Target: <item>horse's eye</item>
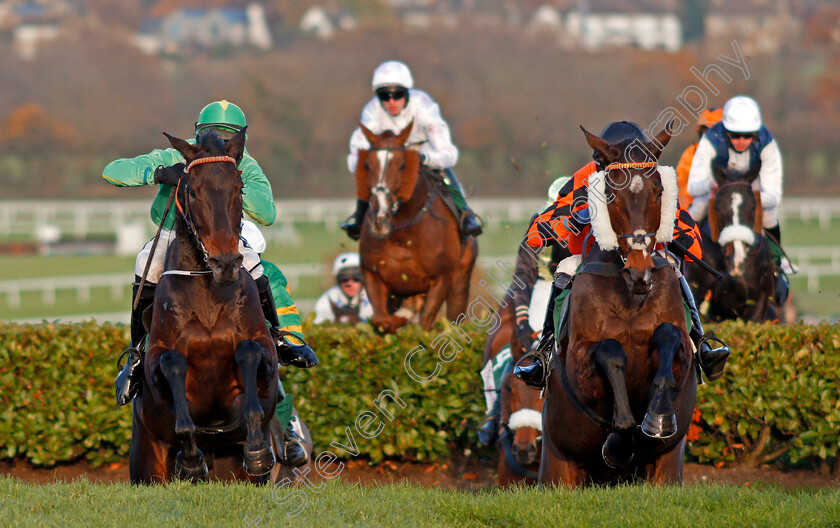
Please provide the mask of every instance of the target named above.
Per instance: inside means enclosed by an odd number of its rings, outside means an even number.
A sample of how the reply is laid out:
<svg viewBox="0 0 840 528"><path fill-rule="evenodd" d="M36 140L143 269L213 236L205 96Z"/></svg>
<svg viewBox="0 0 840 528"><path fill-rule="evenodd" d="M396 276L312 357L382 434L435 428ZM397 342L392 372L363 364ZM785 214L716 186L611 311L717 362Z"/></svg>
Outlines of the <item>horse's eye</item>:
<svg viewBox="0 0 840 528"><path fill-rule="evenodd" d="M193 189L189 189L189 194L191 198L196 198L196 195Z"/></svg>
<svg viewBox="0 0 840 528"><path fill-rule="evenodd" d="M366 170L370 170L370 167L368 162L366 161L365 160L364 167Z"/></svg>
<svg viewBox="0 0 840 528"><path fill-rule="evenodd" d="M400 170L404 170L406 168L406 164L407 163L403 162L400 167Z"/></svg>

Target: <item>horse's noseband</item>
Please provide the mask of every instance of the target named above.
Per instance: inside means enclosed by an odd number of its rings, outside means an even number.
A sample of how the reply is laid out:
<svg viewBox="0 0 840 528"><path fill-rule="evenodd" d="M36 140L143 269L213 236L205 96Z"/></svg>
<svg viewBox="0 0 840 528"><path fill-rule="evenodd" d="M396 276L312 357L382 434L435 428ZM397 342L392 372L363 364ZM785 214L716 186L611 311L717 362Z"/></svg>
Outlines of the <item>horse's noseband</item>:
<svg viewBox="0 0 840 528"><path fill-rule="evenodd" d="M401 204L399 197L390 189L383 183L380 183L371 188L371 195L380 192L386 194L389 198L393 200L391 204L390 211L391 215L395 215Z"/></svg>

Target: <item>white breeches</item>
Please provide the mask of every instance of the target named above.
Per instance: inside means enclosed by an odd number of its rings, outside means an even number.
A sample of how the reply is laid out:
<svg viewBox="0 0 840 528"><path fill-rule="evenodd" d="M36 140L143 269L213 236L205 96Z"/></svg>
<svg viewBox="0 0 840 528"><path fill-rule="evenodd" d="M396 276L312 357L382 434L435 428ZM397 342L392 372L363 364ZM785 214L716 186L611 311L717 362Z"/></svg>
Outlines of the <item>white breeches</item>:
<svg viewBox="0 0 840 528"><path fill-rule="evenodd" d="M175 238L175 232L172 230L162 229L160 235L160 239L155 250L146 280L152 283L157 284L164 269L165 258L168 247ZM242 238L240 238L239 247L239 251L243 256L243 261L242 265L251 275L255 280L263 275L263 268L259 254L248 246ZM136 258L135 271L135 275L142 276L151 251L154 239L152 239L144 246Z"/></svg>

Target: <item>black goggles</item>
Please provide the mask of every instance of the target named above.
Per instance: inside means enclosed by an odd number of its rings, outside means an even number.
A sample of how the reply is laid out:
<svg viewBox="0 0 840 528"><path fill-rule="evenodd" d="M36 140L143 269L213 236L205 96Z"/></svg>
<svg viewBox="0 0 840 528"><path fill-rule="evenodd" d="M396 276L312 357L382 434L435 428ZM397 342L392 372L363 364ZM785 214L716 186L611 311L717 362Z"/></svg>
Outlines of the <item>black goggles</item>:
<svg viewBox="0 0 840 528"><path fill-rule="evenodd" d="M356 282L361 284L362 280L361 276L357 275L349 275L347 276L343 276L338 278L338 283L341 284L345 284L351 282Z"/></svg>
<svg viewBox="0 0 840 528"><path fill-rule="evenodd" d="M387 102L391 100L397 101L405 98L408 93L406 89L393 89L389 90L378 90L376 94L381 103Z"/></svg>
<svg viewBox="0 0 840 528"><path fill-rule="evenodd" d="M733 139L750 139L754 138L756 134L754 133L743 133L727 132L730 138Z"/></svg>

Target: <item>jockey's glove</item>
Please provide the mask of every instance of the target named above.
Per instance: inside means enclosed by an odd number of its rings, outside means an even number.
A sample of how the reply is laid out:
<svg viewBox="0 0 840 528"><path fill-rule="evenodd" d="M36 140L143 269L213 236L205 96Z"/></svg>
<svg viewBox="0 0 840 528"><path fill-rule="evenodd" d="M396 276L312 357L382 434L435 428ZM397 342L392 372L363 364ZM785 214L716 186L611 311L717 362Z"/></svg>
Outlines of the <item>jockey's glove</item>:
<svg viewBox="0 0 840 528"><path fill-rule="evenodd" d="M177 186L180 179L183 175L185 166L182 162L168 167L159 166L155 169L154 178L155 183L159 185L164 185Z"/></svg>
<svg viewBox="0 0 840 528"><path fill-rule="evenodd" d="M517 321L517 337L524 353L525 352L529 351L533 343L533 332L529 323L528 318L523 318Z"/></svg>

